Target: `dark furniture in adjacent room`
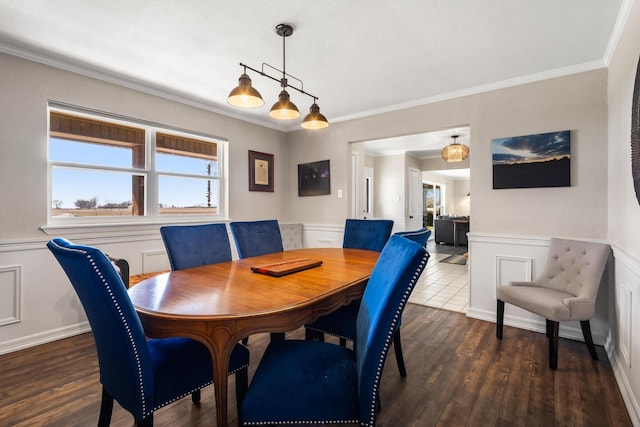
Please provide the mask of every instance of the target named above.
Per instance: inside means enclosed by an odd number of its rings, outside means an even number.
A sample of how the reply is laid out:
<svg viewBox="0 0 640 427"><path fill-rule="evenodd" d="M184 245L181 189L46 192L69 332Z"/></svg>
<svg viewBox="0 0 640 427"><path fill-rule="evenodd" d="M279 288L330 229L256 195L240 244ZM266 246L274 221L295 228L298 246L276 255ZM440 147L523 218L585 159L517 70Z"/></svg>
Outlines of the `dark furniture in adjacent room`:
<svg viewBox="0 0 640 427"><path fill-rule="evenodd" d="M434 239L437 244L443 243L452 245L456 244L466 246L468 242L466 234L469 232L470 218L465 216L442 216L434 220Z"/></svg>

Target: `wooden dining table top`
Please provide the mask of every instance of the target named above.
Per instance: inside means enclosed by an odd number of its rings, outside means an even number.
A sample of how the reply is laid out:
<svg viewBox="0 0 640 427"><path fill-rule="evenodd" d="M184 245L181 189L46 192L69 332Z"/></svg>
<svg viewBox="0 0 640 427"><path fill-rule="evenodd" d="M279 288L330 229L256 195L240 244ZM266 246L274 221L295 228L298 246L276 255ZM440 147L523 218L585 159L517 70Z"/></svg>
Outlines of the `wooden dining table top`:
<svg viewBox="0 0 640 427"><path fill-rule="evenodd" d="M138 313L154 316L177 319L184 318L242 318L272 314L273 312L312 304L316 301L340 292L358 282L367 281L379 253L365 250L334 248L314 248L293 250L165 273L143 280L128 291ZM303 259L323 261L320 266L279 277L253 272L251 267Z"/></svg>
<svg viewBox="0 0 640 427"><path fill-rule="evenodd" d="M241 339L260 332L284 332L296 329L361 297L380 253L366 250L335 248L314 248L293 250L165 273L144 280L129 289L129 296L143 324L146 336L153 338L160 338L178 336L191 338L202 342L211 353L213 365L217 426L227 426L228 379L227 375L230 357L233 349ZM322 261L318 266L279 277L252 271L252 267L258 267L292 261L297 265L309 261Z"/></svg>

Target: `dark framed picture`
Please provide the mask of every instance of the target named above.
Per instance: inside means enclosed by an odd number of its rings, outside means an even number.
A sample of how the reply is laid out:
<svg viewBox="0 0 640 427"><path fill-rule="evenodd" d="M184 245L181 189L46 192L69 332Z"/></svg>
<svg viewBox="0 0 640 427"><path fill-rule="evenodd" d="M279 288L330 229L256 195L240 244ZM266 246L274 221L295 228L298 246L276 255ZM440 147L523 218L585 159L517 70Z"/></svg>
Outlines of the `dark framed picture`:
<svg viewBox="0 0 640 427"><path fill-rule="evenodd" d="M298 196L311 196L326 195L330 194L330 165L329 160L324 160L310 163L298 164Z"/></svg>
<svg viewBox="0 0 640 427"><path fill-rule="evenodd" d="M493 189L549 187L566 187L571 185L570 172L570 130L547 133L496 139L492 139L493 183Z"/></svg>
<svg viewBox="0 0 640 427"><path fill-rule="evenodd" d="M271 154L264 153L248 150L249 172L249 191L253 191L274 192L274 156Z"/></svg>

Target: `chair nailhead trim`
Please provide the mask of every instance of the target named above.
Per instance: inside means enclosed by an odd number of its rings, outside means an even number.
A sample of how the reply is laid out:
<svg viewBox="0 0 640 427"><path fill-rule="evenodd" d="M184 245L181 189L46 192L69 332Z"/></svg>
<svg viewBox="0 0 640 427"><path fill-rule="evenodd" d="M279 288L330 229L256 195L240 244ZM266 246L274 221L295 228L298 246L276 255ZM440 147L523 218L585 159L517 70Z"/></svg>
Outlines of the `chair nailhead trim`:
<svg viewBox="0 0 640 427"><path fill-rule="evenodd" d="M153 413L153 409L149 410L147 407L147 400L145 395L141 363L139 355L139 351L135 344L129 324L123 315L122 310L114 296L111 285L106 280L102 272L98 268L94 260L90 254L86 254L89 261L104 285L119 315L122 322L135 356L136 367L138 372L138 384L141 400L143 419Z"/></svg>
<svg viewBox="0 0 640 427"><path fill-rule="evenodd" d="M407 288L402 296L400 304L395 314L385 340L384 349L379 360L374 381L374 385L372 393L369 422L361 422L360 426L373 427L375 424L375 419L378 396L378 392L381 379L381 375L388 350L391 344L396 328L398 322L410 295L417 281L425 267L430 257L430 253L426 252L418 267L414 273Z"/></svg>

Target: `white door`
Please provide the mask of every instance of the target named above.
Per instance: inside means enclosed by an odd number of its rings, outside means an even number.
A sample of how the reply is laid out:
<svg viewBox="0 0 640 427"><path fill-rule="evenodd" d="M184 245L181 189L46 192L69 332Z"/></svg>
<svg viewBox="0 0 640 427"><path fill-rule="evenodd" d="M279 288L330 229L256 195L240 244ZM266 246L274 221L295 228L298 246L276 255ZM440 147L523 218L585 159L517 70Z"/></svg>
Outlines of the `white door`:
<svg viewBox="0 0 640 427"><path fill-rule="evenodd" d="M409 217L406 224L406 230L413 230L421 228L423 223L422 213L423 209L422 194L422 186L421 171L414 169L409 169L408 202L409 200Z"/></svg>
<svg viewBox="0 0 640 427"><path fill-rule="evenodd" d="M351 218L360 218L359 214L358 203L359 192L358 191L358 156L356 152L352 152L351 157L352 162L351 191Z"/></svg>
<svg viewBox="0 0 640 427"><path fill-rule="evenodd" d="M375 218L374 213L374 169L371 167L364 167L364 200L363 219L368 219Z"/></svg>

